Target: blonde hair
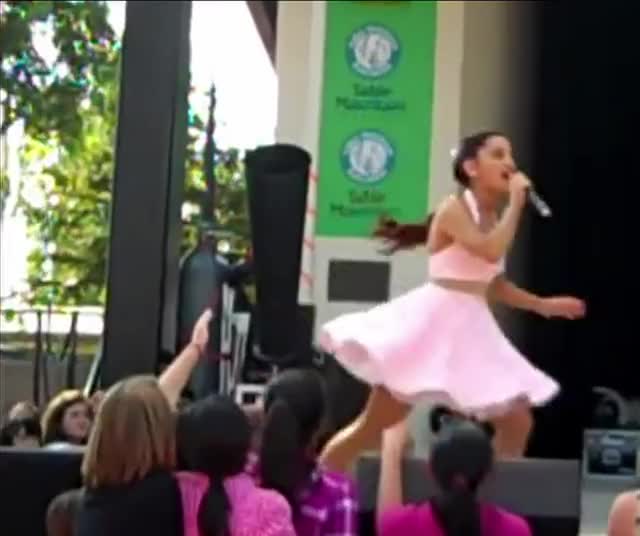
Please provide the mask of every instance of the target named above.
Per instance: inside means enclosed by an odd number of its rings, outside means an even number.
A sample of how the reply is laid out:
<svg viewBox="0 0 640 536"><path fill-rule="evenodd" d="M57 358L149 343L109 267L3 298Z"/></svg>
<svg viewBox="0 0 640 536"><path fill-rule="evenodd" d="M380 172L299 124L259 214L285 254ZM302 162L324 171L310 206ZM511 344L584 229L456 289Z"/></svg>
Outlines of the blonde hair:
<svg viewBox="0 0 640 536"><path fill-rule="evenodd" d="M155 378L150 376L138 376L121 381L108 390L99 408L82 465L82 472L86 487L91 488L118 485L142 479L156 469L174 470L176 459L175 432L175 418L166 397L159 387Z"/></svg>
<svg viewBox="0 0 640 536"><path fill-rule="evenodd" d="M57 395L49 402L41 419L42 436L43 444L47 444L57 441L67 441L68 439L62 429L62 424L66 410L73 405L80 403L86 404L89 412L91 408L88 400L80 390L64 390Z"/></svg>

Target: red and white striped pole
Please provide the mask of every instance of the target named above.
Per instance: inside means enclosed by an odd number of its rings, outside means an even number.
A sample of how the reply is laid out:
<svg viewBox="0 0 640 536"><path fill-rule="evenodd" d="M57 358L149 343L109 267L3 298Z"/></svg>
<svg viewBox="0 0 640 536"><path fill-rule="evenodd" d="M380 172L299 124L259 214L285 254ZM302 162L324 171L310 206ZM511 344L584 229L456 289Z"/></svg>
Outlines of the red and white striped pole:
<svg viewBox="0 0 640 536"><path fill-rule="evenodd" d="M302 250L300 281L298 301L301 305L310 305L314 303L314 261L315 239L316 197L318 176L312 165L309 174L309 180Z"/></svg>

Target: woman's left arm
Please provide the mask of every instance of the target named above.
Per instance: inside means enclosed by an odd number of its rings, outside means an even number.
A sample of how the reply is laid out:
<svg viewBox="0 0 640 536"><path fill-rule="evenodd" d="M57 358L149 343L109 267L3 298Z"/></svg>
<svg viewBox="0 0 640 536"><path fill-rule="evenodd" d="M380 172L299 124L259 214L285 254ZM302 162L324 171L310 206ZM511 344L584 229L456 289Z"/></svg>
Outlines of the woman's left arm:
<svg viewBox="0 0 640 536"><path fill-rule="evenodd" d="M533 293L527 291L519 287L507 279L503 274L494 279L489 289L489 296L490 300L501 303L510 307L535 313L547 318L556 317L571 319L583 318L586 313L586 306L583 300L569 296L541 297Z"/></svg>
<svg viewBox="0 0 640 536"><path fill-rule="evenodd" d="M544 299L536 294L527 291L517 286L506 278L503 274L493 280L489 288L489 297L491 301L498 302L510 307L539 314Z"/></svg>

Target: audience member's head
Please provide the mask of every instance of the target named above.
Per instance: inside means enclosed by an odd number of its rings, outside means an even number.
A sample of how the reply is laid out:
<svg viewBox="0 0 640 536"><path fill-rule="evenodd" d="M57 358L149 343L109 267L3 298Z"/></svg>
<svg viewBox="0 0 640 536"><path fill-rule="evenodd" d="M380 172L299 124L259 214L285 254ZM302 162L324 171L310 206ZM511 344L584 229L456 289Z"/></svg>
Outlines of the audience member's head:
<svg viewBox="0 0 640 536"><path fill-rule="evenodd" d="M248 419L243 410L231 400L225 397L212 395L189 406L179 414L177 430L179 457L185 469L206 474L210 480L210 485L198 514L198 524L203 536L216 536L228 533L228 516L230 509L230 504L223 486L224 479L242 473L245 467L251 442L251 431Z"/></svg>
<svg viewBox="0 0 640 536"><path fill-rule="evenodd" d="M7 423L0 431L0 446L11 446L25 448L36 448L40 446L41 430L38 418L35 416L23 418L15 418Z"/></svg>
<svg viewBox="0 0 640 536"><path fill-rule="evenodd" d="M37 418L39 415L38 409L36 405L29 401L20 401L13 405L8 414L8 420L17 420L33 418Z"/></svg>
<svg viewBox="0 0 640 536"><path fill-rule="evenodd" d="M493 450L489 436L483 428L471 422L455 422L442 429L434 444L431 456L430 467L439 488L439 492L432 501L433 508L446 536L481 536L481 527L480 512L476 498L478 488L492 468L493 460Z"/></svg>
<svg viewBox="0 0 640 536"><path fill-rule="evenodd" d="M81 490L71 490L59 495L52 500L47 510L46 519L47 536L74 536L74 529L75 519L80 506Z"/></svg>
<svg viewBox="0 0 640 536"><path fill-rule="evenodd" d="M97 488L127 484L140 480L156 470L172 470L175 465L175 417L164 394L153 377L139 376L123 380L109 389L100 405L84 457L82 469L85 485L89 488Z"/></svg>
<svg viewBox="0 0 640 536"><path fill-rule="evenodd" d="M260 477L263 486L280 492L290 503L292 508L296 509L295 498L296 494L308 478L316 464L317 444L325 422L325 414L327 405L325 387L321 378L315 371L302 369L290 369L276 376L268 386L265 394L264 403L265 416L260 454Z"/></svg>
<svg viewBox="0 0 640 536"><path fill-rule="evenodd" d="M86 443L92 425L92 413L89 401L80 390L65 390L60 393L49 402L41 420L43 438L43 444L58 443L68 443L76 445L82 445Z"/></svg>

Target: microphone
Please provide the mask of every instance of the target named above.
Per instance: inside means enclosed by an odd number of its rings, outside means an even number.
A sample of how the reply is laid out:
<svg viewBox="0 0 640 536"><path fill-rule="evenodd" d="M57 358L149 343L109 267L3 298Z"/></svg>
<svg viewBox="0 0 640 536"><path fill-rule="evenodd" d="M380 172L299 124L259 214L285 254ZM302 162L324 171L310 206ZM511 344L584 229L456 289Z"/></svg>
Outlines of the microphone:
<svg viewBox="0 0 640 536"><path fill-rule="evenodd" d="M545 218L549 218L552 216L552 212L548 204L537 194L535 190L532 188L528 190L528 197L530 202L539 214L541 216Z"/></svg>

